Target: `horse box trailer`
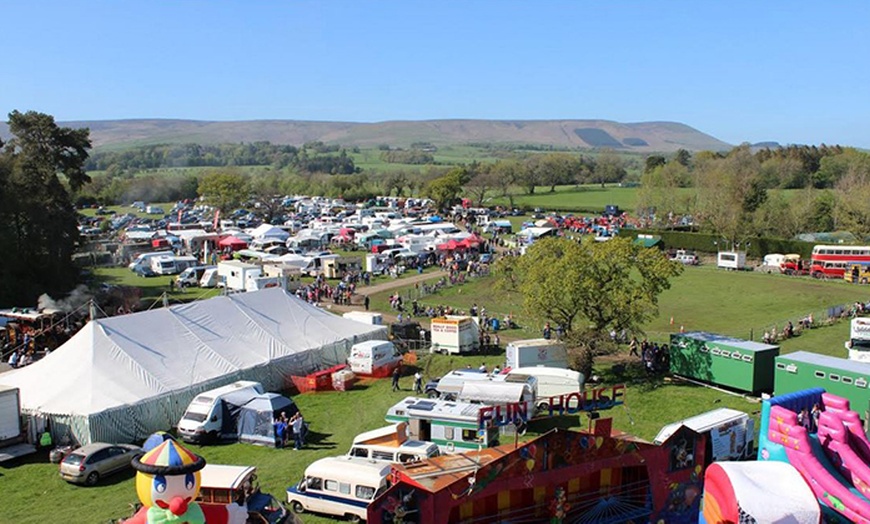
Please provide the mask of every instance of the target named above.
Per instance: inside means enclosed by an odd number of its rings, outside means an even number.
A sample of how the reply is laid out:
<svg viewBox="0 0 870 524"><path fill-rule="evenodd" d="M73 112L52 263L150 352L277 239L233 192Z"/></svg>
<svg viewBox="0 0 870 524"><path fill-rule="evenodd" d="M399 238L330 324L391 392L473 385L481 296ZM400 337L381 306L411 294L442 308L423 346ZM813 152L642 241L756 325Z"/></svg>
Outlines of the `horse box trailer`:
<svg viewBox="0 0 870 524"><path fill-rule="evenodd" d="M773 374L774 360L779 354L779 346L749 341L706 332L672 333L670 349L670 371L674 374L754 394L773 391Z"/></svg>
<svg viewBox="0 0 870 524"><path fill-rule="evenodd" d="M511 342L506 346L506 368L546 366L547 367L568 369L568 362L566 346L561 341L548 339L530 339Z"/></svg>
<svg viewBox="0 0 870 524"><path fill-rule="evenodd" d="M476 322L471 317L449 315L444 317L433 318L431 322L431 352L436 352L457 354L477 351L480 347L479 328Z"/></svg>

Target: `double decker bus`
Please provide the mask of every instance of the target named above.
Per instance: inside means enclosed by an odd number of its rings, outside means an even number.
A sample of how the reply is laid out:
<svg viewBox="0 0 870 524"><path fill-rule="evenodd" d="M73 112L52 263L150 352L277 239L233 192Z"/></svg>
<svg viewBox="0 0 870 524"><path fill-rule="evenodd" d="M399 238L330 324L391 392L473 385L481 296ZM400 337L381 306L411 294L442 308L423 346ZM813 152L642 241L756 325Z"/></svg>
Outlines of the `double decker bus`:
<svg viewBox="0 0 870 524"><path fill-rule="evenodd" d="M855 264L870 266L870 246L828 245L816 245L813 249L811 260L811 274L818 278L837 278L842 279L846 270L850 268Z"/></svg>

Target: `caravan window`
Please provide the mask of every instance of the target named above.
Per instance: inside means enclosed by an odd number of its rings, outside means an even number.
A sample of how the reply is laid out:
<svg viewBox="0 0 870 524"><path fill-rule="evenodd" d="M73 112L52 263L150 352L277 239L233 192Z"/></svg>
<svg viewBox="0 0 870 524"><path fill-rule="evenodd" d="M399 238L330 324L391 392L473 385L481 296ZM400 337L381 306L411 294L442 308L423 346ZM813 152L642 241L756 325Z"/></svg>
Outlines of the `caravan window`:
<svg viewBox="0 0 870 524"><path fill-rule="evenodd" d="M356 498L364 500L370 500L373 498L376 491L373 487L358 485L356 487L355 494Z"/></svg>
<svg viewBox="0 0 870 524"><path fill-rule="evenodd" d="M331 480L327 479L325 482L325 486L324 490L327 491L338 491L338 488L339 482L335 480Z"/></svg>
<svg viewBox="0 0 870 524"><path fill-rule="evenodd" d="M351 491L351 487L349 483L340 482L339 487L339 492L346 495L350 495Z"/></svg>

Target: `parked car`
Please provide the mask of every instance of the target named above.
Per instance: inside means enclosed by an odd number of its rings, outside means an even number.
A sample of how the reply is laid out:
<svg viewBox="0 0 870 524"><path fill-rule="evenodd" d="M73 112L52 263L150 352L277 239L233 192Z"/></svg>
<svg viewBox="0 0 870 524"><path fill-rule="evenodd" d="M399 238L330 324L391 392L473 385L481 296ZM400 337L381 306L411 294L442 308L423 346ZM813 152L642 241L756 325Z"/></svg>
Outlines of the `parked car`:
<svg viewBox="0 0 870 524"><path fill-rule="evenodd" d="M92 443L73 451L63 459L60 465L60 476L65 480L72 483L93 486L102 478L116 472L129 468L133 457L143 452L142 448L134 445L122 444Z"/></svg>

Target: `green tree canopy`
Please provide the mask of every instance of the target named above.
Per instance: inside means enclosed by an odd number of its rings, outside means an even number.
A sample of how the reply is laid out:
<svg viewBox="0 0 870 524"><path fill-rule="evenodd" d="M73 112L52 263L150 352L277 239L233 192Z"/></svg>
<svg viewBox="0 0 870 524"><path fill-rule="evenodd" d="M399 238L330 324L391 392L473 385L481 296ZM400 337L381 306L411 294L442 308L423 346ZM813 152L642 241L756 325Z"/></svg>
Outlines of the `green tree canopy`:
<svg viewBox="0 0 870 524"><path fill-rule="evenodd" d="M214 171L202 177L199 184L198 192L208 203L224 212L228 212L239 207L249 197L250 191L248 179L238 171L228 169L220 171Z"/></svg>
<svg viewBox="0 0 870 524"><path fill-rule="evenodd" d="M73 287L78 278L78 272L70 260L78 239L77 216L69 195L59 175L63 175L71 188L79 188L90 180L83 168L91 145L88 129L71 129L57 126L52 116L32 111L25 113L14 111L9 116L9 128L13 138L0 149L0 242L11 256L4 257L0 265L0 306L23 305L35 305L38 296L43 293L61 294Z"/></svg>

